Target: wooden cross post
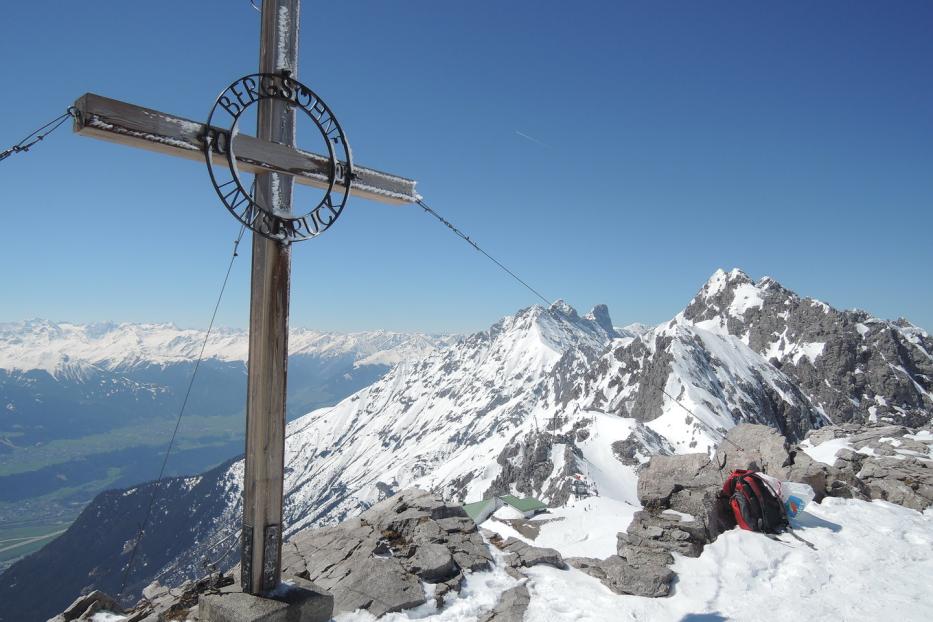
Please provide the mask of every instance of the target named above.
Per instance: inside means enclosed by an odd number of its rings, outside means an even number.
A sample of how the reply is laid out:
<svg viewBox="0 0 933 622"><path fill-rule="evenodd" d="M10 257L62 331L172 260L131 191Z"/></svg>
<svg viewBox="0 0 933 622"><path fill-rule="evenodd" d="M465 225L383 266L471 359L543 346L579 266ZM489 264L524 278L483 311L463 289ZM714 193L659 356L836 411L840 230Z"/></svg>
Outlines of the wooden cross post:
<svg viewBox="0 0 933 622"><path fill-rule="evenodd" d="M246 418L246 440L243 503L241 567L241 581L245 593L260 594L274 589L281 580L281 564L287 353L291 250L290 244L254 234L252 245L251 293ZM299 0L264 0L262 4L259 73L279 74L286 71L297 77L299 21ZM257 139L295 147L295 110L281 100L265 99L260 101L257 116ZM277 172L265 172L255 175L255 191L258 199L278 212L292 213L292 176Z"/></svg>
<svg viewBox="0 0 933 622"><path fill-rule="evenodd" d="M279 215L292 214L292 182L328 189L350 186L350 194L391 204L414 203L420 200L412 180L354 165L351 180L342 178L334 170L333 158L306 152L295 147L295 109L281 98L270 97L258 100L257 137L236 134L237 148L214 152L209 139L225 130L88 93L77 100L74 129L79 134L190 159L202 160L207 152L211 164L227 164L231 158L243 172L255 173L255 199ZM246 437L241 564L242 591L263 595L276 587L281 579L281 563L287 351L291 245L285 242L254 233L252 243L251 295L246 420ZM263 0L260 45L260 73L297 77L299 22L299 0Z"/></svg>

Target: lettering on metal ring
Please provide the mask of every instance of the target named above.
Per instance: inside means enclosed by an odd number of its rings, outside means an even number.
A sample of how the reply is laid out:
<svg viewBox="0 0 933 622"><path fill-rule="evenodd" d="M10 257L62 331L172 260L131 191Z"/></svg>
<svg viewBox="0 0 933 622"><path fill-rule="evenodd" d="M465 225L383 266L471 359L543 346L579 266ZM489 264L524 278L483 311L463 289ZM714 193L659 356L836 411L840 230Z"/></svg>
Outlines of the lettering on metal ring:
<svg viewBox="0 0 933 622"><path fill-rule="evenodd" d="M337 220L346 205L353 176L352 156L345 134L329 107L309 88L288 75L284 74L251 74L236 80L217 97L207 120L208 132L203 138L203 149L212 183L223 204L243 225L268 238L288 242L304 240L320 235ZM313 171L305 171L309 176L316 177L326 187L320 201L308 211L283 213L253 194L242 182L235 147L240 118L246 110L264 99L281 100L302 111L313 121L327 145L327 152ZM213 161L219 154L226 163L226 168Z"/></svg>

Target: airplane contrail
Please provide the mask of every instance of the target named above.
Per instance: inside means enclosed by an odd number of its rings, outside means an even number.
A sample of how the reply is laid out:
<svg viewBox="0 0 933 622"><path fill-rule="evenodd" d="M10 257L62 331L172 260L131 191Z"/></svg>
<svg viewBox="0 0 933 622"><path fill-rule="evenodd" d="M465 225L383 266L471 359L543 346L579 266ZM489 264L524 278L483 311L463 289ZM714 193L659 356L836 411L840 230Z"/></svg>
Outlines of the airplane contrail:
<svg viewBox="0 0 933 622"><path fill-rule="evenodd" d="M538 139L517 130L514 130L514 133L519 136L546 148L552 148L550 145Z"/></svg>

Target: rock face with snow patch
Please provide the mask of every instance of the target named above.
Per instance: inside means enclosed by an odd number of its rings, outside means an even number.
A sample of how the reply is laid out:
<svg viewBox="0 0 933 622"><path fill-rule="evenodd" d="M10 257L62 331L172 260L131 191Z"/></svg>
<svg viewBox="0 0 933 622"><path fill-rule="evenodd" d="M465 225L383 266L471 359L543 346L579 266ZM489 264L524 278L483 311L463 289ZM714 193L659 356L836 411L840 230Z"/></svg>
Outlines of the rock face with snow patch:
<svg viewBox="0 0 933 622"><path fill-rule="evenodd" d="M660 552L654 556L645 556L633 563L619 555L611 556L604 560L582 557L568 558L567 563L599 580L615 593L649 597L661 597L668 596L675 574L667 565L673 562L673 558L665 552Z"/></svg>
<svg viewBox="0 0 933 622"><path fill-rule="evenodd" d="M706 545L736 524L718 497L724 480L733 469L756 469L777 477L787 477L788 469L793 466L793 457L786 439L772 428L760 425L742 424L731 430L714 458L701 453L654 457L639 470L637 490L639 498L645 509L636 513L626 531L618 534L617 554L602 560L587 558L569 558L568 563L597 578L616 593L655 597L668 595L675 575L669 567L674 561L673 553L698 558Z"/></svg>
<svg viewBox="0 0 933 622"><path fill-rule="evenodd" d="M799 447L797 463L802 455L811 462L810 472L816 489L828 495L866 499L880 499L922 511L933 505L933 433L930 428L913 429L902 426L863 426L855 424L844 424L840 426L830 426L814 432Z"/></svg>
<svg viewBox="0 0 933 622"><path fill-rule="evenodd" d="M838 311L822 302L801 298L768 277L755 282L738 269L728 273L717 271L681 313L646 333L618 338L609 352L577 381L572 393L580 406L638 419L672 443L678 452L711 451L731 426L744 422L773 426L790 440L802 440L808 431L831 422L885 420L914 425L929 421L933 415L933 341L927 333L903 320L892 322L875 319L860 311Z"/></svg>
<svg viewBox="0 0 933 622"><path fill-rule="evenodd" d="M739 338L789 376L814 405L836 423L886 420L916 426L930 421L933 410L933 341L927 333L904 320L892 321L879 320L862 311L839 311L822 302L799 296L767 277L755 282L738 269L729 273L717 272L683 312L684 320Z"/></svg>

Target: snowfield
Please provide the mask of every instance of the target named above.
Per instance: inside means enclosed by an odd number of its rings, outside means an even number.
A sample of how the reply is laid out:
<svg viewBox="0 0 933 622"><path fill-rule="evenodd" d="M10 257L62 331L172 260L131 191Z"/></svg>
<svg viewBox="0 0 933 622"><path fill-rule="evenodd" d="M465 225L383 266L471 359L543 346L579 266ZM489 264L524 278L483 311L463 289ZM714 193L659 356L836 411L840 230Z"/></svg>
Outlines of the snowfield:
<svg viewBox="0 0 933 622"><path fill-rule="evenodd" d="M599 581L576 569L560 570L542 565L525 569L531 601L524 622L606 622L630 620L665 622L735 620L740 621L795 622L817 620L848 621L894 619L900 622L933 620L933 594L929 591L933 570L933 510L921 513L881 501L868 502L827 497L822 504L809 506L801 520L803 527L796 532L816 547L816 551L785 534L779 543L760 534L738 530L728 532L706 547L699 559L675 555L674 569L678 576L671 597L655 599L614 594ZM382 621L423 620L451 622L476 621L494 605L500 593L518 584L498 566L492 571L470 575L461 596L453 599L439 612L432 604L383 617ZM592 527L597 538L625 528L626 518L609 499L586 500L543 517L566 516L566 526ZM554 547L569 556L584 552L603 555L614 553L598 546L583 551L570 530L553 530L543 542L540 535L535 544ZM337 616L337 622L369 622L376 619L364 611ZM498 530L499 524L488 520L483 526Z"/></svg>
<svg viewBox="0 0 933 622"><path fill-rule="evenodd" d="M817 547L815 551L785 534L779 543L756 533L734 530L721 536L696 559L676 555L673 567L678 576L671 597L655 599L616 595L595 579L577 570L562 571L540 565L528 570L531 601L525 620L529 622L636 620L666 621L699 620L783 621L820 620L851 621L889 619L919 621L933 619L933 596L930 591L930 581L933 576L933 512L927 510L924 514L888 503L828 498L820 505L810 505L802 522L808 526L796 532Z"/></svg>

